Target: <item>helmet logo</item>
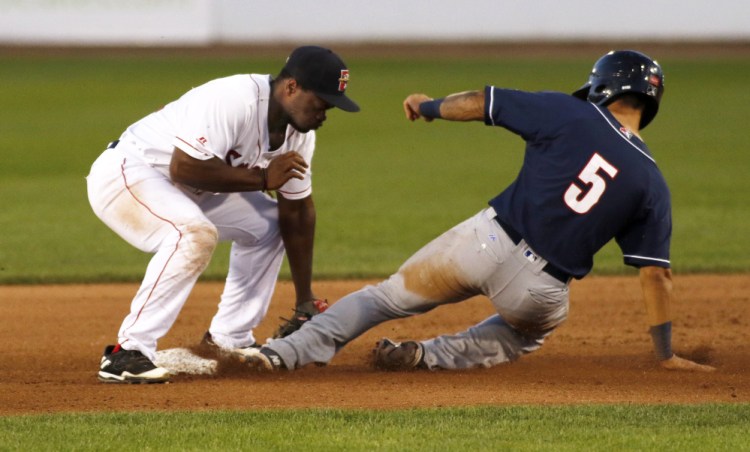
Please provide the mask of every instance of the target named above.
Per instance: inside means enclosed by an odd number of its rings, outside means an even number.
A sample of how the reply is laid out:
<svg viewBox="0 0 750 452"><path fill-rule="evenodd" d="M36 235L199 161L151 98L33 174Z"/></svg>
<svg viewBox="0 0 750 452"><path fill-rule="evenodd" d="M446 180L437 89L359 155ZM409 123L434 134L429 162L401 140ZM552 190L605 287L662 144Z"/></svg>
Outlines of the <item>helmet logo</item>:
<svg viewBox="0 0 750 452"><path fill-rule="evenodd" d="M658 87L660 86L661 82L658 76L656 75L650 75L648 81L649 84Z"/></svg>

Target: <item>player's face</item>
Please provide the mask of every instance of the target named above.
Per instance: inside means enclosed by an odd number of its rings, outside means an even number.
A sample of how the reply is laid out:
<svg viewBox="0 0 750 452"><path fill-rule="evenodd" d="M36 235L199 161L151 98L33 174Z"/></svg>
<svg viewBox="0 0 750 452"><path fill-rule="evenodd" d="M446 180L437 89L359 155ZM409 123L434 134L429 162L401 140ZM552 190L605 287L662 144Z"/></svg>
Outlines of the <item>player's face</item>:
<svg viewBox="0 0 750 452"><path fill-rule="evenodd" d="M318 129L326 119L326 111L333 107L322 99L317 96L311 91L298 89L291 97L287 112L290 118L290 124L297 130L303 133Z"/></svg>

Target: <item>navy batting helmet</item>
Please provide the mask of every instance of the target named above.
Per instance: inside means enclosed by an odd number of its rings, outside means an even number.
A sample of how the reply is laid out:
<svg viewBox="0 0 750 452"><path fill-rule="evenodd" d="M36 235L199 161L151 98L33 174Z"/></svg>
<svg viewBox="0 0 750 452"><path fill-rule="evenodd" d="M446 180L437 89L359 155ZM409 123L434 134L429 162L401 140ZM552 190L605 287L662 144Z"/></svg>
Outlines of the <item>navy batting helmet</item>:
<svg viewBox="0 0 750 452"><path fill-rule="evenodd" d="M605 106L611 103L619 96L625 94L635 94L642 98L646 105L640 121L640 129L644 128L651 122L658 112L659 104L664 91L664 76L660 65L654 60L641 52L627 50L611 51L602 57L595 63L588 80L580 89L574 92L573 96L593 103L600 106Z"/></svg>

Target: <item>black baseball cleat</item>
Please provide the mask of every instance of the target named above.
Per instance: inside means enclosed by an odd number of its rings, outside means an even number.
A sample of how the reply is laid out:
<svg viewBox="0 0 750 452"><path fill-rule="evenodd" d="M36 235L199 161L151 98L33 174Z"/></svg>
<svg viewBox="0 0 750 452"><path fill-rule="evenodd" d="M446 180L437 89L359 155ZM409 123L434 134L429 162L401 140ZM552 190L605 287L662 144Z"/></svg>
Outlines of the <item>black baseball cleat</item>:
<svg viewBox="0 0 750 452"><path fill-rule="evenodd" d="M424 349L421 343L415 341L395 342L387 338L384 338L376 343L376 347L373 350L373 364L375 368L390 371L403 371L419 369L425 369L426 366L423 360L424 356Z"/></svg>
<svg viewBox="0 0 750 452"><path fill-rule="evenodd" d="M121 348L120 345L108 345L105 350L100 363L100 370L98 373L98 380L105 383L164 383L169 381L170 375L168 370L157 366L138 350L126 350Z"/></svg>
<svg viewBox="0 0 750 452"><path fill-rule="evenodd" d="M240 362L247 362L254 351L261 347L256 343L243 347L229 348L223 347L214 342L213 338L210 332L206 332L200 344L207 347L216 353L221 356L237 358Z"/></svg>
<svg viewBox="0 0 750 452"><path fill-rule="evenodd" d="M271 372L286 369L286 366L278 353L266 346L263 346L258 349L254 349L251 353L246 362L250 367L260 371Z"/></svg>

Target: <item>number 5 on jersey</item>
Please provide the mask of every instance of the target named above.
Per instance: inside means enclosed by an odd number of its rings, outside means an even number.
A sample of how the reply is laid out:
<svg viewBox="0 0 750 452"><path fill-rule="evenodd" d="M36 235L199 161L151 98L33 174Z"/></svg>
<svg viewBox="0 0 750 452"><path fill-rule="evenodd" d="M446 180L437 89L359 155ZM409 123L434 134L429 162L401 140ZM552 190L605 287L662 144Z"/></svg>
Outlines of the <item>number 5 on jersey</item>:
<svg viewBox="0 0 750 452"><path fill-rule="evenodd" d="M586 193L573 182L564 194L564 200L567 206L577 213L584 214L588 212L599 200L606 189L607 184L603 176L599 174L600 169L612 179L617 175L618 169L613 166L597 153L595 153L578 176L579 180L587 185L588 190Z"/></svg>

